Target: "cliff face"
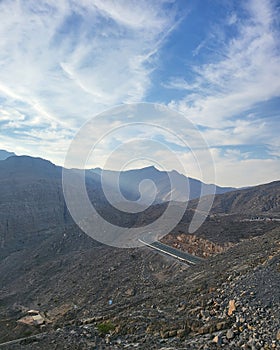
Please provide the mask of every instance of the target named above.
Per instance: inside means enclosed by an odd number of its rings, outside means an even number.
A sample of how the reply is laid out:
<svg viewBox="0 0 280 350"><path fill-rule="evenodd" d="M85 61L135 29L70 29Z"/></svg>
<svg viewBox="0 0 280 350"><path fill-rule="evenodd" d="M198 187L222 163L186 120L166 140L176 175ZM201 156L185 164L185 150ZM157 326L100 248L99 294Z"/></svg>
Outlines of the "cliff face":
<svg viewBox="0 0 280 350"><path fill-rule="evenodd" d="M50 162L40 159L36 159L29 157L11 157L0 162L0 237L1 247L16 249L21 245L28 241L31 236L34 240L34 233L40 233L41 231L55 227L59 228L64 226L66 218L66 211L62 192L61 181L61 168L55 166Z"/></svg>

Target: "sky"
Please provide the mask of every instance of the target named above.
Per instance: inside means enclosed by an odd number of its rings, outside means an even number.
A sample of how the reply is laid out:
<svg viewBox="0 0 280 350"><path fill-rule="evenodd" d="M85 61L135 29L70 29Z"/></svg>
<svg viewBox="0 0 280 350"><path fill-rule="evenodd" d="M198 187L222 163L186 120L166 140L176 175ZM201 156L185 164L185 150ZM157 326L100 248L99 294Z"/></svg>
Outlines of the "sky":
<svg viewBox="0 0 280 350"><path fill-rule="evenodd" d="M63 165L71 141L88 120L103 112L120 105L144 102L160 104L180 113L197 128L208 146L215 168L215 183L226 186L245 186L264 183L279 179L280 168L279 135L280 107L280 4L278 0L251 0L246 1L214 0L120 0L116 1L110 0L1 0L0 8L0 148L12 151L19 155L24 154L46 158L59 165ZM138 147L134 130L119 138L104 138L91 166L103 166L106 162L107 152L126 138L135 140L133 147ZM171 147L184 164L189 176L200 178L200 174L192 163L189 151L174 140L170 142L167 137L162 137ZM160 151L152 146L149 150L150 158L170 169L175 165L169 152ZM158 140L162 135L147 124L143 133L147 138ZM172 124L176 126L177 118L171 112ZM101 127L96 122L95 133L101 133ZM130 118L123 115L122 122Z"/></svg>

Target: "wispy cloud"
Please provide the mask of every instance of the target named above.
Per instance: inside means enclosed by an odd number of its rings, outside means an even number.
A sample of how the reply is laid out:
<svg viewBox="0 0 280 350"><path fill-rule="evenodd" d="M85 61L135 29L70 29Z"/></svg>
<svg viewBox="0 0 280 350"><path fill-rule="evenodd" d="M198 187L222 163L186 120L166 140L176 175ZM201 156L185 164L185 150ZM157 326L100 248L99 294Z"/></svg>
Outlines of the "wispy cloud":
<svg viewBox="0 0 280 350"><path fill-rule="evenodd" d="M176 14L172 9L172 2L168 1L117 1L84 0L80 1L65 0L57 1L7 1L0 2L0 95L6 100L1 109L13 107L17 111L23 108L27 112L29 124L36 120L44 129L47 122L50 133L54 128L75 129L90 117L107 108L123 102L142 101L150 84L150 74L156 62L155 54L162 44L162 40L176 22Z"/></svg>
<svg viewBox="0 0 280 350"><path fill-rule="evenodd" d="M182 111L196 123L213 127L229 126L234 124L232 118L249 109L257 103L279 96L280 84L279 30L276 29L276 21L279 14L273 7L270 1L257 0L246 3L247 17L239 21L231 21L230 25L236 25L237 36L223 44L223 55L217 54L212 62L206 64L194 66L193 70L196 76L193 81L182 84L182 88L188 90L192 89L196 94L189 94L180 101L173 100L170 105L178 108ZM178 87L178 78L169 83Z"/></svg>
<svg viewBox="0 0 280 350"><path fill-rule="evenodd" d="M214 34L209 34L196 48L193 53L197 54L203 49L211 47L210 60L203 64L193 63L191 75L186 72L179 77L175 77L164 85L168 88L185 91L185 97L179 100L175 99L168 105L181 111L195 123L202 126L202 133L212 149L215 162L218 183L230 185L248 185L248 174L254 174L250 180L256 184L278 178L280 169L279 154L279 117L272 116L270 110L264 106L271 100L280 96L280 78L279 11L276 7L276 2L268 0L254 0L242 4L242 16L234 12L223 20L219 21L220 27L216 26L215 33L218 38L214 38L213 43L209 43ZM228 38L224 33L227 27L234 29L232 37ZM249 153L243 150L243 146L252 146ZM266 157L259 153L260 144L265 152ZM251 111L256 110L259 112L255 114ZM212 51L216 46L216 52Z"/></svg>
<svg viewBox="0 0 280 350"><path fill-rule="evenodd" d="M274 159L251 158L250 154L233 151L229 151L223 155L221 149L216 149L211 149L213 158L215 163L216 173L216 180L218 184L229 186L237 186L235 187L256 185L272 181L279 180L279 159L274 158Z"/></svg>

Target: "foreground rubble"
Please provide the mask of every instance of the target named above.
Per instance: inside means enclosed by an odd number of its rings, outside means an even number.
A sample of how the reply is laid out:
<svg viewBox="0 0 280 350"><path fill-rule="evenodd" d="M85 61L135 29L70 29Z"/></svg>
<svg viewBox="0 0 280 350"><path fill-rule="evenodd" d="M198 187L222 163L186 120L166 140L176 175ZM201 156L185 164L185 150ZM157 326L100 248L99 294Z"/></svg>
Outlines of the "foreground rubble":
<svg viewBox="0 0 280 350"><path fill-rule="evenodd" d="M41 330L37 336L26 339L14 344L3 346L3 349L148 349L224 349L249 349L253 350L280 349L280 290L280 239L279 230L275 230L263 236L242 242L224 253L210 259L202 265L189 268L181 266L166 265L165 279L160 278L142 284L142 289L134 287L123 290L122 302L113 302L111 306L102 304L88 305L87 309L78 305L73 311L68 305L61 319L56 314L56 321ZM162 259L158 254L155 259Z"/></svg>

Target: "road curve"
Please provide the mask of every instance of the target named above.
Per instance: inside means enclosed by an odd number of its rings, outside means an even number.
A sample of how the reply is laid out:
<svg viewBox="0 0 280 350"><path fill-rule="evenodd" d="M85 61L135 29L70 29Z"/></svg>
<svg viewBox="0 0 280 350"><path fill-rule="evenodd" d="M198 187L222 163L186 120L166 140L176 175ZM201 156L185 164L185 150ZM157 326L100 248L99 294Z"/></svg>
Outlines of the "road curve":
<svg viewBox="0 0 280 350"><path fill-rule="evenodd" d="M179 250L170 246L164 244L158 241L153 242L149 243L144 239L142 238L143 239L139 239L139 242L151 248L161 252L179 260L185 262L189 264L194 265L201 263L205 260L201 258Z"/></svg>

